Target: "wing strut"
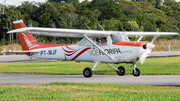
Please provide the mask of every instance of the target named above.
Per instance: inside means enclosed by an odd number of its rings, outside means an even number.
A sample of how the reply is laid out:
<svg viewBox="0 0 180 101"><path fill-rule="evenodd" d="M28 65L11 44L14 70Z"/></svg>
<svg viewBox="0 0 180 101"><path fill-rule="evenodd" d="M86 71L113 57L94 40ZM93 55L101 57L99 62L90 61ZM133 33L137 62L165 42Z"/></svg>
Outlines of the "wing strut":
<svg viewBox="0 0 180 101"><path fill-rule="evenodd" d="M144 37L142 36L141 35L137 41L138 42Z"/></svg>
<svg viewBox="0 0 180 101"><path fill-rule="evenodd" d="M96 44L89 38L85 35L84 36L85 38L96 47L100 50L108 57L111 59L115 59L113 57L108 54L101 48Z"/></svg>

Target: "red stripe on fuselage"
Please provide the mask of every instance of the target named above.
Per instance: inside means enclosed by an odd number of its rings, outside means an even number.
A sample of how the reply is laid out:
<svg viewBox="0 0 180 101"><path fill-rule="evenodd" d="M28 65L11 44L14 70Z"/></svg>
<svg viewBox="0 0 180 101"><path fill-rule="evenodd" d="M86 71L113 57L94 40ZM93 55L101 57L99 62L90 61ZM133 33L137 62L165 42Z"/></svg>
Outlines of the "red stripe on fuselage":
<svg viewBox="0 0 180 101"><path fill-rule="evenodd" d="M67 53L72 53L74 51L69 51L65 50L62 46L62 49Z"/></svg>
<svg viewBox="0 0 180 101"><path fill-rule="evenodd" d="M71 50L75 50L67 46L65 47Z"/></svg>
<svg viewBox="0 0 180 101"><path fill-rule="evenodd" d="M79 50L81 49L81 48L75 51L71 54L67 54L65 53L66 56L70 56L74 54Z"/></svg>
<svg viewBox="0 0 180 101"><path fill-rule="evenodd" d="M89 47L87 48L86 48L79 53L72 59L70 60L73 61L74 60L86 51L92 48Z"/></svg>

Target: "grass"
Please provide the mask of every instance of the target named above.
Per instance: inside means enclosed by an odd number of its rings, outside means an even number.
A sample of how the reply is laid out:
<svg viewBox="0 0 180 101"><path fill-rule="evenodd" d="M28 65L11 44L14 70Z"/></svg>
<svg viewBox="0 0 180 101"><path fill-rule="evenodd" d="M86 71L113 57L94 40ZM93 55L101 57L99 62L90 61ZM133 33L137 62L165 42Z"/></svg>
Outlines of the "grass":
<svg viewBox="0 0 180 101"><path fill-rule="evenodd" d="M83 74L82 72L85 67L91 67L95 64L94 63L90 63L84 62L79 63L71 61L69 62L64 62L58 61L56 62L44 62L18 63L0 63L0 73L18 73L37 74L41 74L60 75L68 75L68 74L72 75L79 74L77 75L81 75ZM140 64L140 62L137 62L137 67L141 70L141 74L144 75L180 75L180 57L165 57L161 58L147 58L143 65ZM106 64L98 64L94 71L93 70L94 74L101 75L117 75L116 70L115 70ZM130 67L130 64L126 64L124 63L122 64L112 64L116 67L123 66L125 67L128 75L132 74L133 67Z"/></svg>
<svg viewBox="0 0 180 101"><path fill-rule="evenodd" d="M23 100L30 101L34 101L43 100L50 101L54 100L63 101L110 101L108 100L115 101L165 101L178 101L180 98L180 87L163 87L148 85L140 85L142 86L136 85L129 85L109 84L93 84L73 83L60 83L56 82L54 83L47 84L41 85L0 85L0 100L5 101L3 100L12 101L25 101Z"/></svg>

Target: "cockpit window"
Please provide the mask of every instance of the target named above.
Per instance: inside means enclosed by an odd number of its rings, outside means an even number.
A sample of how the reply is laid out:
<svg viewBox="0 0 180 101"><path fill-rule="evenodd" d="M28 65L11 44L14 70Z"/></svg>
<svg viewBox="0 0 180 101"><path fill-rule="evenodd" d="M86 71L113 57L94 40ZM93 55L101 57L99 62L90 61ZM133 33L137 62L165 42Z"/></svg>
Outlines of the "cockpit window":
<svg viewBox="0 0 180 101"><path fill-rule="evenodd" d="M99 38L94 38L94 42L98 45L107 45L107 38L105 37L101 37Z"/></svg>
<svg viewBox="0 0 180 101"><path fill-rule="evenodd" d="M116 32L114 33L113 33L111 37L112 37L112 42L114 43L122 41L129 41L129 39L126 34L125 32Z"/></svg>

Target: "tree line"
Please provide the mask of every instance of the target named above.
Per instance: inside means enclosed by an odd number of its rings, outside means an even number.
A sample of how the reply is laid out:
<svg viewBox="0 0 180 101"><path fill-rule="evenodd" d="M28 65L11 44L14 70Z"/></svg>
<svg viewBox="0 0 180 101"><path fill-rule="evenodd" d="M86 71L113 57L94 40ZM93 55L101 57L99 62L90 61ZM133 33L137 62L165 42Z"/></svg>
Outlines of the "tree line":
<svg viewBox="0 0 180 101"><path fill-rule="evenodd" d="M157 32L155 31L164 32L180 32L180 2L173 0L164 0L164 3L160 0L131 0L133 1L127 0L94 0L90 1L86 0L79 2L79 0L48 0L44 3L24 1L20 6L8 5L0 4L0 45L5 45L9 44L18 43L18 39L16 34L7 34L7 31L14 29L13 21L17 20L22 19L28 27L47 27L58 28L81 29L88 29L85 23L89 26L90 29L95 30L102 30L98 23L106 30L117 31L150 31ZM78 42L81 38L65 38L53 37L34 35L38 42L56 43L71 44ZM165 36L159 37L166 40L175 39L180 39L180 35L176 36ZM145 40L149 38L144 38Z"/></svg>

